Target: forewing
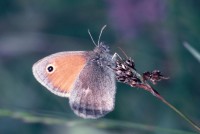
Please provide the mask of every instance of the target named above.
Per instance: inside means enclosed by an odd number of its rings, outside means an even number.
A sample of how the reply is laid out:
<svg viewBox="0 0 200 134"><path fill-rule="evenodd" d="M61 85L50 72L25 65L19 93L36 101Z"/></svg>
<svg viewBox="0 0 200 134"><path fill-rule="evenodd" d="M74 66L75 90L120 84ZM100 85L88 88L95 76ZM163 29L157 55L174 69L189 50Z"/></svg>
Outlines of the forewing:
<svg viewBox="0 0 200 134"><path fill-rule="evenodd" d="M82 51L75 51L73 52L60 52L46 57L40 60L34 64L32 69L35 77L40 83L53 93L60 96L64 97L68 97L70 95L69 93L72 88L73 85L84 66L85 66L86 62L86 55L85 57L86 52ZM49 65L53 67L53 72L51 73L48 72L47 68Z"/></svg>

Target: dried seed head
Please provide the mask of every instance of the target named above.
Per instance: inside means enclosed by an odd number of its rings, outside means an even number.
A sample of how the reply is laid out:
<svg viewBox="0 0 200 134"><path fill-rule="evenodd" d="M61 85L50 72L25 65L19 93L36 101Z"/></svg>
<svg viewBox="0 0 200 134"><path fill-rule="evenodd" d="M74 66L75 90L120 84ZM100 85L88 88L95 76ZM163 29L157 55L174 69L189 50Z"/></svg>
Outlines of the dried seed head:
<svg viewBox="0 0 200 134"><path fill-rule="evenodd" d="M125 59L127 60L121 59L116 61L116 65L114 69L117 81L128 84L133 87L136 87L145 89L149 89L150 86L148 85L147 81L149 81L154 84L155 84L159 81L163 79L167 79L167 78L163 76L159 70L155 70L151 72L148 71L144 72L142 76L138 73L136 72L135 65L134 61L130 58Z"/></svg>
<svg viewBox="0 0 200 134"><path fill-rule="evenodd" d="M128 58L125 62L126 65L131 68L135 70L135 66L134 61L130 58L132 57Z"/></svg>

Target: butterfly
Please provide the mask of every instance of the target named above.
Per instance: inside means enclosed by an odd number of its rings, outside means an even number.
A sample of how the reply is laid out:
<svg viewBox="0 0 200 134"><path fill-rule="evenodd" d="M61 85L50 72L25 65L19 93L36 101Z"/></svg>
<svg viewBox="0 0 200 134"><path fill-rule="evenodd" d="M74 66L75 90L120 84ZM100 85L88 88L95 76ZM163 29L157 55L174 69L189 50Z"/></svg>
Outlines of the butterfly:
<svg viewBox="0 0 200 134"><path fill-rule="evenodd" d="M94 119L102 117L114 109L116 88L115 73L112 68L115 66L115 56L110 54L109 47L102 42L100 42L100 39L102 32L106 26L106 24L101 30L97 44L94 41L89 31L88 31L91 38L95 46L94 51L71 51L59 52L48 56L40 60L34 64L32 68L33 74L37 81L53 93L59 96L69 98L69 103L71 108L75 114L83 118L89 118Z"/></svg>

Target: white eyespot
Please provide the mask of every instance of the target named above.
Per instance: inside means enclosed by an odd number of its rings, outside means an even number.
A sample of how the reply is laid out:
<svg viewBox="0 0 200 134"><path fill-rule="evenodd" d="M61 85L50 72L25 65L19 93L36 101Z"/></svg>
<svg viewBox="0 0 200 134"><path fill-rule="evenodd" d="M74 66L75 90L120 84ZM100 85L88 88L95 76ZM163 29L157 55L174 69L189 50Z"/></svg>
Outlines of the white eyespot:
<svg viewBox="0 0 200 134"><path fill-rule="evenodd" d="M55 67L53 64L48 64L50 65L47 65L46 69L47 73L48 73L50 74L54 72L56 68Z"/></svg>

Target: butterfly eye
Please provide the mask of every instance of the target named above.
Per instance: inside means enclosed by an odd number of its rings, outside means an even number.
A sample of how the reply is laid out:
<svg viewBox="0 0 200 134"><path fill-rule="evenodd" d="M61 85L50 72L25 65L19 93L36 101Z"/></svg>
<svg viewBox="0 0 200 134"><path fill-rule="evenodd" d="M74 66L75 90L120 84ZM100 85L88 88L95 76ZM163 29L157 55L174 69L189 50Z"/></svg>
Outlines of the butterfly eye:
<svg viewBox="0 0 200 134"><path fill-rule="evenodd" d="M49 73L53 73L55 71L55 67L51 64L47 66L46 71Z"/></svg>

